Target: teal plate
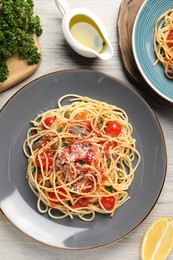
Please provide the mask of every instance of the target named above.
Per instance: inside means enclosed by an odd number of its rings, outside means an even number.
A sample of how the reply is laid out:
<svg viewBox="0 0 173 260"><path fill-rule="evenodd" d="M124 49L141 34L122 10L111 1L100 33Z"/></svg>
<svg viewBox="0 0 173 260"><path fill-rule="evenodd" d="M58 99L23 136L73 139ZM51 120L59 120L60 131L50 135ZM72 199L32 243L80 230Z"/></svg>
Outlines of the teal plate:
<svg viewBox="0 0 173 260"><path fill-rule="evenodd" d="M134 57L139 70L145 80L148 84L156 93L169 102L173 103L173 81L167 78L164 73L164 69L161 63L158 63L154 66L156 59L153 46L154 28L155 21L159 18L159 16L169 9L173 8L173 0L166 0L162 1L158 0L145 0L140 9L136 17L134 24L132 36L132 45Z"/></svg>

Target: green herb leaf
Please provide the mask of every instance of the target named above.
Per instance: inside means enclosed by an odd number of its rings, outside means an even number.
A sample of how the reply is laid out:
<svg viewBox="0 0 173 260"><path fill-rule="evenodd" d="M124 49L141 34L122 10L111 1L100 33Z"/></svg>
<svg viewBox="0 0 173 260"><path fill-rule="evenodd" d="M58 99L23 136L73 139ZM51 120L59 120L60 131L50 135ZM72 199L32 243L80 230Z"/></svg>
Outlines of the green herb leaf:
<svg viewBox="0 0 173 260"><path fill-rule="evenodd" d="M84 165L86 163L82 160L77 161L80 163L78 164Z"/></svg>
<svg viewBox="0 0 173 260"><path fill-rule="evenodd" d="M112 186L105 186L105 189L109 192L113 192L113 190L114 190Z"/></svg>
<svg viewBox="0 0 173 260"><path fill-rule="evenodd" d="M41 168L39 167L35 167L35 165L32 169L32 173L33 175L37 173L37 174L41 173Z"/></svg>
<svg viewBox="0 0 173 260"><path fill-rule="evenodd" d="M64 143L63 142L62 147L70 147L70 143Z"/></svg>
<svg viewBox="0 0 173 260"><path fill-rule="evenodd" d="M111 163L111 158L109 156L106 161L107 167L109 167Z"/></svg>
<svg viewBox="0 0 173 260"><path fill-rule="evenodd" d="M62 132L63 128L61 126L59 129L58 127L58 132Z"/></svg>
<svg viewBox="0 0 173 260"><path fill-rule="evenodd" d="M99 129L101 129L103 125L103 117L99 117L98 120L98 125Z"/></svg>

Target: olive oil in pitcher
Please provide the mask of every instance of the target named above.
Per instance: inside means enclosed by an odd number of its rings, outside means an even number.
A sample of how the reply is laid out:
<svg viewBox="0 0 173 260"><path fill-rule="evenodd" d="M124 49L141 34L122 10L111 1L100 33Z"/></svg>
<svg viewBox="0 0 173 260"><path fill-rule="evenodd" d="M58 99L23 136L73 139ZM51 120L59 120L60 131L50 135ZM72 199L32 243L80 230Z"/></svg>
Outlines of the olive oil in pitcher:
<svg viewBox="0 0 173 260"><path fill-rule="evenodd" d="M71 20L69 26L70 26L70 30L72 35L75 39L77 41L83 45L91 49L92 49L98 53L101 53L103 50L106 44L106 42L102 33L96 23L91 19L87 16L83 15L75 15Z"/></svg>

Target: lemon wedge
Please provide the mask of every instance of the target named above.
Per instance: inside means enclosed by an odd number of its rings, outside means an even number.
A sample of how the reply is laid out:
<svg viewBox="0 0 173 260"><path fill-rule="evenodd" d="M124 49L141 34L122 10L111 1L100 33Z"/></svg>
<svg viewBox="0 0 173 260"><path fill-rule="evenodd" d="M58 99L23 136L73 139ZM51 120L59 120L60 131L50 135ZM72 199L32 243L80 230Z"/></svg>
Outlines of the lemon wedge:
<svg viewBox="0 0 173 260"><path fill-rule="evenodd" d="M173 247L173 219L169 217L162 217L155 221L149 228L145 234L142 243L141 252L141 256L142 260L164 260L167 258L171 251Z"/></svg>

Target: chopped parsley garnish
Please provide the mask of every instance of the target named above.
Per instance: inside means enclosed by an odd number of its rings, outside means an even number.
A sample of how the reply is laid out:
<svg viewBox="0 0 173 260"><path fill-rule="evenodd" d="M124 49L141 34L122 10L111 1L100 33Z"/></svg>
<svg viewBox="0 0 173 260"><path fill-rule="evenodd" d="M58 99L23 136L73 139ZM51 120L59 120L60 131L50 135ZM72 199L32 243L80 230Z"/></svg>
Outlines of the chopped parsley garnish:
<svg viewBox="0 0 173 260"><path fill-rule="evenodd" d="M82 160L77 161L80 163L78 164L84 165L86 163Z"/></svg>
<svg viewBox="0 0 173 260"><path fill-rule="evenodd" d="M106 161L107 167L109 167L111 163L111 158L109 156Z"/></svg>
<svg viewBox="0 0 173 260"><path fill-rule="evenodd" d="M61 126L59 129L58 127L58 132L62 132L63 128Z"/></svg>
<svg viewBox="0 0 173 260"><path fill-rule="evenodd" d="M112 186L105 186L105 189L110 192L114 192L112 191L114 190Z"/></svg>
<svg viewBox="0 0 173 260"><path fill-rule="evenodd" d="M64 143L63 142L62 147L70 147L70 143Z"/></svg>
<svg viewBox="0 0 173 260"><path fill-rule="evenodd" d="M99 117L98 120L98 125L99 129L101 129L103 125L103 117Z"/></svg>

